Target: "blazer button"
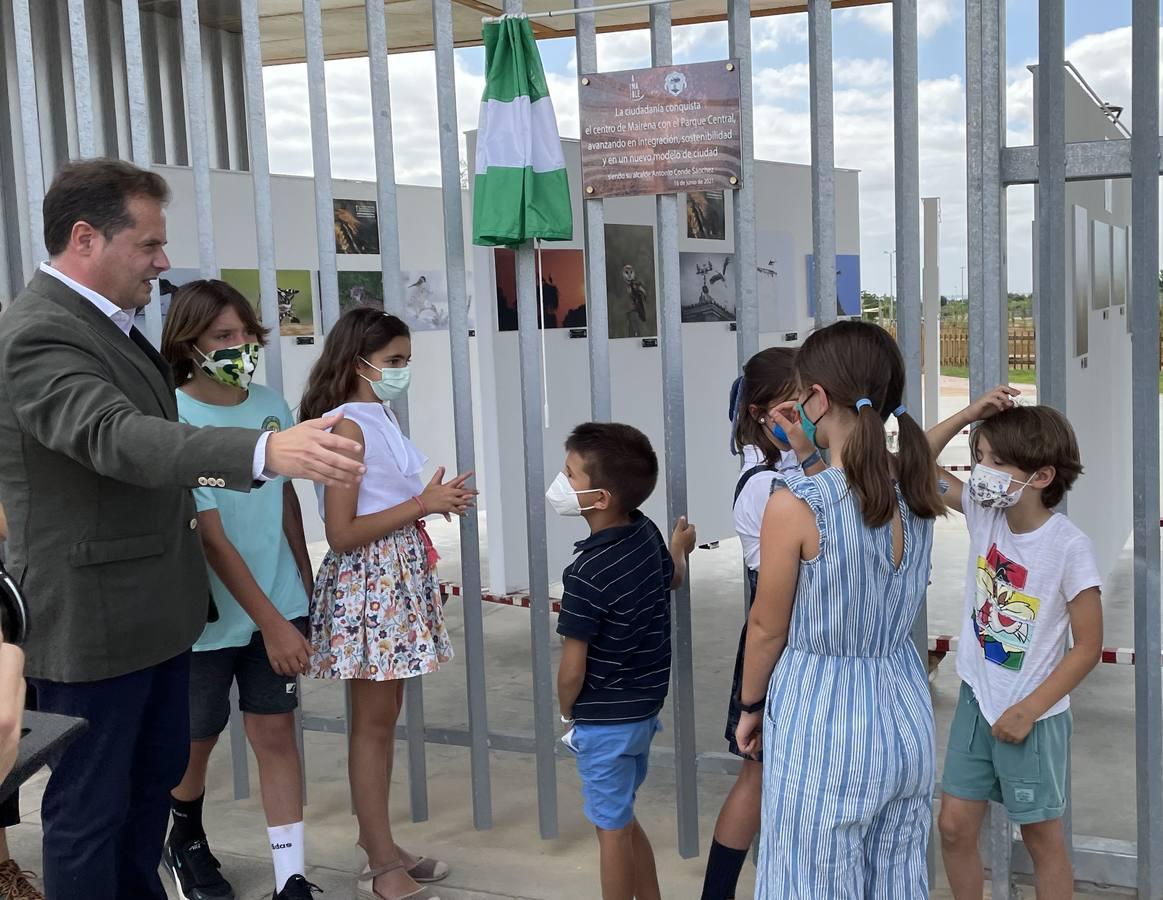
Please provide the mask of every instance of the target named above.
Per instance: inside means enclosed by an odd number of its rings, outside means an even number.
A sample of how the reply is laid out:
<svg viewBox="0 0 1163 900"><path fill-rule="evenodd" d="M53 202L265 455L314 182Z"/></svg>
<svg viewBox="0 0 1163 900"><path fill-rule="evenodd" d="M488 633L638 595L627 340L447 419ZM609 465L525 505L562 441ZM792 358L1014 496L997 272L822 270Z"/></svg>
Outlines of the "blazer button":
<svg viewBox="0 0 1163 900"><path fill-rule="evenodd" d="M207 477L203 476L198 478L198 484L204 487L209 485L210 481Z"/></svg>
<svg viewBox="0 0 1163 900"><path fill-rule="evenodd" d="M220 478L215 481L216 486L220 488L225 488L226 484L225 480Z"/></svg>
<svg viewBox="0 0 1163 900"><path fill-rule="evenodd" d="M197 517L190 519L189 526L190 530L196 530L197 526Z"/></svg>

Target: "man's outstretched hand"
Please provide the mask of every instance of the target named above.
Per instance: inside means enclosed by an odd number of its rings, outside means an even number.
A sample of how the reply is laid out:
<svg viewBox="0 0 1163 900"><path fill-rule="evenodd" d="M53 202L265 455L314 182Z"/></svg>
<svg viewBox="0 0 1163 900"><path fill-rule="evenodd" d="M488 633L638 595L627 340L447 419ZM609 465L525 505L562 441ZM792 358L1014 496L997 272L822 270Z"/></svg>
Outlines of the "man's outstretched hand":
<svg viewBox="0 0 1163 900"><path fill-rule="evenodd" d="M308 421L281 432L273 433L268 441L266 449L265 471L290 478L303 478L330 486L357 484L366 470L361 460L362 448L359 443L333 434L327 431L342 419L342 415Z"/></svg>

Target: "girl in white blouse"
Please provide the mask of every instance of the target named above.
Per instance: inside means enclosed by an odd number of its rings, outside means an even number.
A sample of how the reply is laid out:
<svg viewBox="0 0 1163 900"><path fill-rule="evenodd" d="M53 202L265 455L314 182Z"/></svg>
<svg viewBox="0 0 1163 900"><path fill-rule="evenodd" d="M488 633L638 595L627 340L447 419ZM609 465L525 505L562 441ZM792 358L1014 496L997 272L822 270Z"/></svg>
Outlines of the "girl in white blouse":
<svg viewBox="0 0 1163 900"><path fill-rule="evenodd" d="M320 487L320 502L330 549L317 577L310 612L312 653L309 675L318 678L348 680L351 694L349 777L360 833L358 842L368 855L368 865L358 881L357 897L367 900L435 900L436 895L422 885L445 878L449 867L443 862L407 853L395 843L390 825L388 798L396 722L403 700L404 679L431 673L453 656L443 619L435 550L422 522L429 514L462 514L472 506L477 492L465 486L471 472L443 483L444 468L438 468L426 487L419 476L427 459L404 435L387 404L403 395L410 382L411 340L403 320L366 307L346 313L329 333L321 357L313 369L299 410L303 420L342 413L334 432L359 442L367 471L358 485Z"/></svg>

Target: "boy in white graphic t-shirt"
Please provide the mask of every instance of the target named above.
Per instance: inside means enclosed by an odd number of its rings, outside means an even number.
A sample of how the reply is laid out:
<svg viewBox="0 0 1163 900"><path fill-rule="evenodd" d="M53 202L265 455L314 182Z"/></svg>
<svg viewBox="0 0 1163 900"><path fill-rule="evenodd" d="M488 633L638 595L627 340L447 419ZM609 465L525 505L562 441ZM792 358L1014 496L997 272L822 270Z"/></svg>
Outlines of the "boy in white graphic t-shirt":
<svg viewBox="0 0 1163 900"><path fill-rule="evenodd" d="M946 496L947 506L964 513L971 538L962 630L957 655L957 671L963 682L947 748L939 824L945 868L954 897L961 900L983 896L984 876L977 839L990 801L1003 802L1011 819L1019 825L1034 864L1037 898L1072 897L1073 875L1063 828L1071 721L1069 694L1100 660L1103 634L1100 579L1090 539L1064 515L1054 512L1083 470L1076 439L1067 419L1049 406L1016 407L1016 389L999 387L929 432L930 444L938 454L961 429L978 422L970 441L974 465L968 485L942 470L951 487ZM1067 633L1073 634L1073 646L1067 650Z"/></svg>

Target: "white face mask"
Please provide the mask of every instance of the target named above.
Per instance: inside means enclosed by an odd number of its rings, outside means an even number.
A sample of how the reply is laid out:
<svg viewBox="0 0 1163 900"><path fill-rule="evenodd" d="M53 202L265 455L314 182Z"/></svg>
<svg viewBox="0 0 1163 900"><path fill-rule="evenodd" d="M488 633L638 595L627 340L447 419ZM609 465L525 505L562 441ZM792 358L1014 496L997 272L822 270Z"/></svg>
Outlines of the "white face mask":
<svg viewBox="0 0 1163 900"><path fill-rule="evenodd" d="M1011 493L1010 489L1013 485L1013 477L1008 473L991 468L979 463L972 470L969 484L970 498L984 508L993 509L1004 509L1012 507L1019 501L1025 486L1029 485L1033 479L1017 483L1018 489Z"/></svg>
<svg viewBox="0 0 1163 900"><path fill-rule="evenodd" d="M547 491L545 496L549 504L558 515L565 516L580 516L583 511L593 510L593 506L582 508L579 499L579 494L586 493L600 493L602 489L591 489L584 491L575 491L564 472L559 472Z"/></svg>

